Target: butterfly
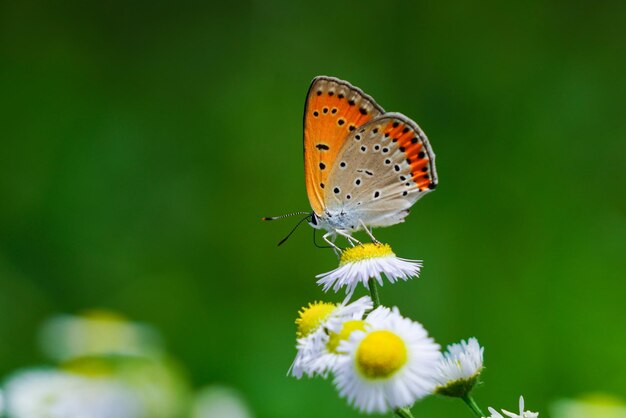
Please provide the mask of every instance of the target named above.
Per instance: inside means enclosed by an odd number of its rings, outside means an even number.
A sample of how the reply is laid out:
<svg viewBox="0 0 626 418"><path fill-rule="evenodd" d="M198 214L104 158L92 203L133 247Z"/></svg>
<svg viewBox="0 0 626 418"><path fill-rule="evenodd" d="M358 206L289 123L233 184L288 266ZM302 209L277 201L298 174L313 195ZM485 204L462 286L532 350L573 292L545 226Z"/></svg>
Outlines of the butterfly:
<svg viewBox="0 0 626 418"><path fill-rule="evenodd" d="M306 219L313 228L326 230L324 240L336 250L341 250L333 243L338 235L345 237L352 244L361 243L350 235L362 229L375 241L371 228L388 226L403 222L413 204L422 197L436 188L438 183L435 162L435 155L425 134L415 122L401 113L385 112L382 107L360 89L343 80L326 76L319 76L313 79L306 98L304 114L304 164L307 195L313 211Z"/></svg>

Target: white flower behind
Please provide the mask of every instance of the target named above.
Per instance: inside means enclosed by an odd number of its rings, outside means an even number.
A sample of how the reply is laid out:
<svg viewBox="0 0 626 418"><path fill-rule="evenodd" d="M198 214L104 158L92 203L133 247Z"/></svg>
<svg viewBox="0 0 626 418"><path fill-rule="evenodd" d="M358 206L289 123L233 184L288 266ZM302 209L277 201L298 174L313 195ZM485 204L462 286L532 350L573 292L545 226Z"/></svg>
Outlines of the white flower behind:
<svg viewBox="0 0 626 418"><path fill-rule="evenodd" d="M323 286L323 290L327 291L332 288L336 292L345 286L347 295L351 296L359 282L367 287L369 278L374 278L381 287L384 283L382 276L384 274L391 284L401 279L407 281L411 277L418 277L422 265L421 261L404 259L397 257L388 244L374 243L366 243L344 250L341 255L340 265L337 269L315 276L319 279L317 283Z"/></svg>
<svg viewBox="0 0 626 418"><path fill-rule="evenodd" d="M449 345L438 367L438 373L436 377L437 384L436 393L447 396L458 397L464 397L470 392L476 383L483 368L483 354L484 348L480 346L476 338L472 337L466 341Z"/></svg>
<svg viewBox="0 0 626 418"><path fill-rule="evenodd" d="M401 316L396 308L378 307L367 316L364 330L354 330L347 340L341 341L338 351L347 355L340 358L336 367L334 382L341 396L360 411L368 413L384 413L411 405L417 400L431 394L434 389L434 375L441 357L439 345L435 343L421 324Z"/></svg>
<svg viewBox="0 0 626 418"><path fill-rule="evenodd" d="M252 412L240 393L232 388L220 386L208 386L199 390L194 397L191 408L190 418L253 418Z"/></svg>
<svg viewBox="0 0 626 418"><path fill-rule="evenodd" d="M362 329L364 323L362 319L366 312L372 309L373 305L372 300L367 295L349 304L336 304L325 302L315 302L301 309L297 321L297 352L296 357L288 373L297 378L301 378L304 373L310 377L317 375L326 377L328 372L333 370L340 355L335 350L342 339L347 338L346 332L353 327Z"/></svg>
<svg viewBox="0 0 626 418"><path fill-rule="evenodd" d="M575 399L560 399L553 402L550 406L550 416L553 418L586 418L590 417L597 418L626 418L626 404L623 400L616 396L604 393L590 393Z"/></svg>
<svg viewBox="0 0 626 418"><path fill-rule="evenodd" d="M502 411L507 417L514 418L537 418L539 414L534 412L524 410L524 400L523 396L520 396L519 401L519 414L514 413L503 409ZM488 409L491 415L485 418L505 418L493 408L489 407Z"/></svg>
<svg viewBox="0 0 626 418"><path fill-rule="evenodd" d="M52 359L58 361L65 361L81 357L111 355L137 356L158 357L163 354L163 349L161 339L157 331L145 324L129 321L118 313L102 310L91 310L78 315L58 315L51 318L44 323L40 332L40 341L45 354Z"/></svg>
<svg viewBox="0 0 626 418"><path fill-rule="evenodd" d="M143 406L132 389L117 380L106 377L88 377L56 370L33 370L20 373L10 378L5 388L6 410L9 417L16 418L141 418L146 414Z"/></svg>

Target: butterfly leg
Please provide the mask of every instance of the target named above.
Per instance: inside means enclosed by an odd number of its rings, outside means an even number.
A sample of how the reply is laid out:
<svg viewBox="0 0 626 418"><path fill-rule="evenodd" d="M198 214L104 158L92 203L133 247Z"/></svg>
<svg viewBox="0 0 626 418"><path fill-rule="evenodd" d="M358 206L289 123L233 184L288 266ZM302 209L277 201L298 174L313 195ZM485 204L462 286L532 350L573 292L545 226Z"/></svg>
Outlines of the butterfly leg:
<svg viewBox="0 0 626 418"><path fill-rule="evenodd" d="M372 240L373 243L378 244L380 243L374 236L372 232L365 224L360 218L359 221L359 222L362 227L367 234Z"/></svg>
<svg viewBox="0 0 626 418"><path fill-rule="evenodd" d="M337 247L333 247L333 251L338 258L339 260L341 257L342 250ZM331 242L334 244L336 240L337 236L335 233L333 233L330 238Z"/></svg>
<svg viewBox="0 0 626 418"><path fill-rule="evenodd" d="M342 251L334 242L337 236L335 232L327 232L327 233L323 235L323 240L327 243L332 247L334 252L339 256L340 255Z"/></svg>
<svg viewBox="0 0 626 418"><path fill-rule="evenodd" d="M345 237L352 246L358 245L362 245L362 242L361 242L347 233L341 230L335 230L335 231L337 234L342 236Z"/></svg>

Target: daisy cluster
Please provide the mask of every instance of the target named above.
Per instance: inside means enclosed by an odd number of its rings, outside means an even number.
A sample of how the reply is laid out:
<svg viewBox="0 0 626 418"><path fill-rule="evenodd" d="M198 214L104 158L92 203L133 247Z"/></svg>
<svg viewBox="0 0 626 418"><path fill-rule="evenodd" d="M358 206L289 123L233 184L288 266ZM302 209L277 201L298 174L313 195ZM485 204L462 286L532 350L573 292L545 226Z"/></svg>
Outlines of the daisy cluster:
<svg viewBox="0 0 626 418"><path fill-rule="evenodd" d="M288 373L298 379L304 376L327 378L331 376L339 395L363 413L387 413L393 411L402 417L412 417L409 408L418 400L434 394L464 399L478 417L483 414L471 399L470 393L479 380L483 367L483 349L475 338L451 344L444 353L421 323L403 316L397 307L390 308L378 304L376 285L382 286L386 280L392 283L418 276L422 265L421 261L398 258L388 244L370 243L350 248L342 252L338 269L317 276L324 291L345 289L347 295L343 303L317 302L311 303L301 309L296 320L296 356ZM349 302L359 283L368 288L372 297L366 296ZM523 411L523 399L519 415L512 415L507 411L502 411L510 417L533 418L538 415ZM499 413L491 409L491 418L500 418Z"/></svg>

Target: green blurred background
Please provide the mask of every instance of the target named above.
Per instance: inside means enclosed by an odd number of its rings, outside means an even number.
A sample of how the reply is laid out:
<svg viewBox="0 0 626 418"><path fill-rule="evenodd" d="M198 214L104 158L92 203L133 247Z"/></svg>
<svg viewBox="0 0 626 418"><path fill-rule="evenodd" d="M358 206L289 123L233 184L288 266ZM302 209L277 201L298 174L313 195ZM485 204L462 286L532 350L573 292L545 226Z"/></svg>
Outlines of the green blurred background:
<svg viewBox="0 0 626 418"><path fill-rule="evenodd" d="M382 300L420 321L442 345L475 335L485 347L485 384L475 392L479 404L513 409L523 393L529 409L545 411L552 400L598 391L626 396L625 332L626 302L626 146L625 89L626 2L416 2L330 1L138 2L23 1L0 5L0 343L0 374L44 361L35 341L39 324L52 314L102 306L156 326L165 336L169 349L185 366L194 385L218 382L239 388L259 418L357 417L326 381L286 378L294 353L294 318L299 306L316 299L341 300L343 295L322 294L313 277L337 266L333 253L313 247L310 228L304 227L281 248L275 246L296 220L264 224L259 217L309 209L304 186L301 143L303 102L310 80L319 73L343 78L364 89L389 111L401 111L417 121L429 136L437 157L440 187L416 205L406 223L376 232L402 256L426 261L421 279L382 288ZM471 415L460 402L430 398L415 406L415 416L459 417Z"/></svg>

